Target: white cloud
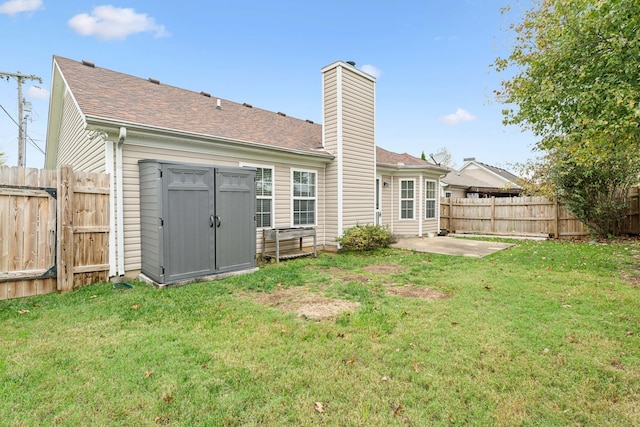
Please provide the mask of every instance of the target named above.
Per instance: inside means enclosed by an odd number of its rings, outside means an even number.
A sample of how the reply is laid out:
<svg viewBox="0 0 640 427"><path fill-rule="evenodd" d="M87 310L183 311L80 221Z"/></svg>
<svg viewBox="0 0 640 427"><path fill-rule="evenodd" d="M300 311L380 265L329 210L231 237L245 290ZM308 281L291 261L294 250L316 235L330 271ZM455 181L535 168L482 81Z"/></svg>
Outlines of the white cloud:
<svg viewBox="0 0 640 427"><path fill-rule="evenodd" d="M30 99L47 99L49 98L49 94L48 90L45 89L37 86L31 86L27 89L26 94Z"/></svg>
<svg viewBox="0 0 640 427"><path fill-rule="evenodd" d="M469 112L461 108L458 108L455 113L444 116L440 118L440 122L444 124L449 126L453 126L458 124L462 122L468 122L473 121L477 118Z"/></svg>
<svg viewBox="0 0 640 427"><path fill-rule="evenodd" d="M42 7L42 0L11 0L0 4L0 14L7 14L12 16L18 13L25 12L29 12L37 10Z"/></svg>
<svg viewBox="0 0 640 427"><path fill-rule="evenodd" d="M133 34L147 32L153 32L155 37L163 37L169 35L164 26L156 23L154 19L143 13L136 13L134 9L128 8L117 8L110 5L98 6L94 8L91 14L79 14L71 18L68 22L69 26L81 35L90 36L95 36L107 40L111 40L115 39L122 40Z"/></svg>
<svg viewBox="0 0 640 427"><path fill-rule="evenodd" d="M366 64L361 67L362 71L376 78L376 79L380 77L382 73L381 71L372 65Z"/></svg>

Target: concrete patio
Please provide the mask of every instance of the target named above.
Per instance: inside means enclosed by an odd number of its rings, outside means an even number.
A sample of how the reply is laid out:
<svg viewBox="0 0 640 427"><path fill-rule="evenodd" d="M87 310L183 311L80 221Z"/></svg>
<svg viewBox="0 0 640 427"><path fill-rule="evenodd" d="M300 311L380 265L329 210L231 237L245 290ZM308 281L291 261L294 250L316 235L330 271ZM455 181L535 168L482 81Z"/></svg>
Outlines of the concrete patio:
<svg viewBox="0 0 640 427"><path fill-rule="evenodd" d="M515 245L511 243L491 242L465 239L461 238L438 236L436 237L421 237L405 238L399 239L397 243L392 244L391 247L419 252L449 255L462 256L481 258L494 253L508 248Z"/></svg>

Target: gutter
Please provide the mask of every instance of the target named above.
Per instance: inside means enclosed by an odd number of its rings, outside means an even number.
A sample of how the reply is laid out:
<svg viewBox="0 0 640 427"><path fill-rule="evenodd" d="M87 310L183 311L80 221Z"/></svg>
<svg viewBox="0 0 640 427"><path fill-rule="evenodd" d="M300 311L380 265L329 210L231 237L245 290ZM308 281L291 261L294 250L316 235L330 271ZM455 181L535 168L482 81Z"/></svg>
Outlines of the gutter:
<svg viewBox="0 0 640 427"><path fill-rule="evenodd" d="M382 162L376 164L377 167L384 168L394 171L413 170L426 170L434 172L438 172L447 175L451 170L442 167L427 165L416 165L396 164L380 163Z"/></svg>

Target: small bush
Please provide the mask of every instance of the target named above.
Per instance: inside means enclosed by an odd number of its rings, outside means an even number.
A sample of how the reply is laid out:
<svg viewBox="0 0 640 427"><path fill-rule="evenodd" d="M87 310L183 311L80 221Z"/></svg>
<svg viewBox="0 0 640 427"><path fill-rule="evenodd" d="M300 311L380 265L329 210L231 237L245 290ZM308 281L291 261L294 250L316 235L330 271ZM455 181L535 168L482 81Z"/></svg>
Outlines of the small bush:
<svg viewBox="0 0 640 427"><path fill-rule="evenodd" d="M342 250L353 251L370 251L388 247L392 240L392 233L387 229L378 225L357 225L344 231L342 236L335 239L341 246Z"/></svg>

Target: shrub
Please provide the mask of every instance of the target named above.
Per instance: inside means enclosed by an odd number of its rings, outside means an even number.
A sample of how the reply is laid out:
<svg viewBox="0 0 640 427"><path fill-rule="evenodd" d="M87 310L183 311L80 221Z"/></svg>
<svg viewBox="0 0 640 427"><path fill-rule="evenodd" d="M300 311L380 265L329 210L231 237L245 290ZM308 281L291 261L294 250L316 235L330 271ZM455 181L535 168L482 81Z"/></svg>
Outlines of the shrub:
<svg viewBox="0 0 640 427"><path fill-rule="evenodd" d="M342 236L335 239L341 246L342 250L355 251L370 251L388 247L392 240L392 233L387 229L378 225L357 225L348 229L343 232Z"/></svg>

